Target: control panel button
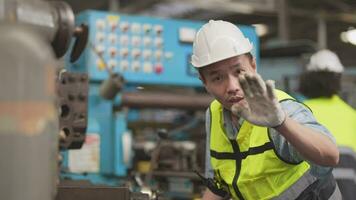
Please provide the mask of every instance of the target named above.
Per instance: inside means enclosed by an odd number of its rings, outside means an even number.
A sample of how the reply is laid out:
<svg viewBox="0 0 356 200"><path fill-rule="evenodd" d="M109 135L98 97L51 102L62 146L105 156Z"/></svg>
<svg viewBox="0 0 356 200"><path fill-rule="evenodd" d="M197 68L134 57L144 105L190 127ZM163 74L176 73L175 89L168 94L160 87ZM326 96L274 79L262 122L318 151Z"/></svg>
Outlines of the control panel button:
<svg viewBox="0 0 356 200"><path fill-rule="evenodd" d="M179 29L179 41L185 43L193 43L196 33L196 30L192 28L184 27L183 27Z"/></svg>
<svg viewBox="0 0 356 200"><path fill-rule="evenodd" d="M140 34L141 30L141 25L138 23L133 23L131 26L131 32L134 34Z"/></svg>
<svg viewBox="0 0 356 200"><path fill-rule="evenodd" d="M163 55L162 51L158 51L160 50L156 51L155 52L155 56L156 60L160 60L162 57L162 53Z"/></svg>
<svg viewBox="0 0 356 200"><path fill-rule="evenodd" d="M133 49L132 52L132 56L134 59L138 59L140 57L141 53L140 49Z"/></svg>
<svg viewBox="0 0 356 200"><path fill-rule="evenodd" d="M161 74L163 72L163 68L162 64L159 63L155 65L154 69L156 74Z"/></svg>
<svg viewBox="0 0 356 200"><path fill-rule="evenodd" d="M108 64L109 68L113 69L114 68L117 66L117 62L114 60L109 60Z"/></svg>
<svg viewBox="0 0 356 200"><path fill-rule="evenodd" d="M109 41L111 45L115 45L117 41L117 36L114 34L110 34L109 37Z"/></svg>
<svg viewBox="0 0 356 200"><path fill-rule="evenodd" d="M131 40L132 46L136 47L140 46L141 41L140 37L135 36L133 37L132 38L132 42Z"/></svg>
<svg viewBox="0 0 356 200"><path fill-rule="evenodd" d="M104 30L106 26L106 24L104 20L100 19L99 19L97 20L96 21L96 26L97 30L101 31L105 31Z"/></svg>
<svg viewBox="0 0 356 200"><path fill-rule="evenodd" d="M126 58L128 56L129 52L130 51L126 48L122 48L120 51L120 56L124 58Z"/></svg>
<svg viewBox="0 0 356 200"><path fill-rule="evenodd" d="M156 35L161 35L163 31L163 26L159 25L155 25L154 28L154 32L155 30Z"/></svg>
<svg viewBox="0 0 356 200"><path fill-rule="evenodd" d="M153 27L149 24L144 24L143 26L143 30L145 34L149 34L151 32L152 28Z"/></svg>
<svg viewBox="0 0 356 200"><path fill-rule="evenodd" d="M120 24L120 28L121 32L122 32L126 33L129 29L130 28L130 24L127 22L121 22Z"/></svg>
<svg viewBox="0 0 356 200"><path fill-rule="evenodd" d="M166 52L165 54L165 58L168 59L174 58L173 57L173 52Z"/></svg>
<svg viewBox="0 0 356 200"><path fill-rule="evenodd" d="M163 46L163 39L161 38L156 38L155 41L155 46L158 48L162 48Z"/></svg>
<svg viewBox="0 0 356 200"><path fill-rule="evenodd" d="M117 28L118 26L117 21L109 21L109 25L112 32L114 32Z"/></svg>
<svg viewBox="0 0 356 200"><path fill-rule="evenodd" d="M148 37L144 37L143 42L143 43L145 47L149 47L151 45L152 41L152 39Z"/></svg>
<svg viewBox="0 0 356 200"><path fill-rule="evenodd" d="M122 60L120 63L120 70L123 71L127 71L129 67L129 62L126 60Z"/></svg>
<svg viewBox="0 0 356 200"><path fill-rule="evenodd" d="M96 33L96 41L98 41L100 43L104 41L105 35L103 32L100 32Z"/></svg>
<svg viewBox="0 0 356 200"><path fill-rule="evenodd" d="M97 53L101 56L103 55L105 48L103 45L97 45L99 46L95 46L97 47L95 48Z"/></svg>
<svg viewBox="0 0 356 200"><path fill-rule="evenodd" d="M152 54L151 50L144 50L143 55L143 56L145 60L149 60L151 58Z"/></svg>
<svg viewBox="0 0 356 200"><path fill-rule="evenodd" d="M103 59L97 59L96 61L97 69L101 71L105 69L105 63L101 60Z"/></svg>
<svg viewBox="0 0 356 200"><path fill-rule="evenodd" d="M109 51L111 57L115 57L117 54L117 49L115 47L111 47L110 46Z"/></svg>
<svg viewBox="0 0 356 200"><path fill-rule="evenodd" d="M120 44L123 46L128 46L129 41L129 37L127 35L124 35L120 36Z"/></svg>
<svg viewBox="0 0 356 200"><path fill-rule="evenodd" d="M132 63L132 71L136 72L140 71L140 62L136 61Z"/></svg>
<svg viewBox="0 0 356 200"><path fill-rule="evenodd" d="M152 73L153 69L153 67L151 63L147 62L145 62L143 66L143 71L146 73Z"/></svg>

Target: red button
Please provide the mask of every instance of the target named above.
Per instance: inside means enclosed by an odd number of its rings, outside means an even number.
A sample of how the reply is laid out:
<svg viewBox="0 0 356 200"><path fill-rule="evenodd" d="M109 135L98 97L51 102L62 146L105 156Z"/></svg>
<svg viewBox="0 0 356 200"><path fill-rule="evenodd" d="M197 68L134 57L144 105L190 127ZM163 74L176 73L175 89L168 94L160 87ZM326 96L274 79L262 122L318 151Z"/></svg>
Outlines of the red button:
<svg viewBox="0 0 356 200"><path fill-rule="evenodd" d="M162 73L163 71L163 66L161 65L156 65L155 68L155 73L158 74Z"/></svg>

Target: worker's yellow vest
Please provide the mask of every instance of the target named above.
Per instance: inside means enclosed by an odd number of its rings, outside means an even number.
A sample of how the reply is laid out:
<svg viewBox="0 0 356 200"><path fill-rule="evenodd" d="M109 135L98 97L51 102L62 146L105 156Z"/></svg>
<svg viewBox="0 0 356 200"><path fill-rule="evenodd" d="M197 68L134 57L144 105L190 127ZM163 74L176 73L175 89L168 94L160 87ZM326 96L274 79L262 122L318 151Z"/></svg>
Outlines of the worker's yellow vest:
<svg viewBox="0 0 356 200"><path fill-rule="evenodd" d="M330 98L318 98L307 100L304 103L313 110L313 113L317 120L329 130L334 136L338 145L341 146L346 146L351 148L356 152L356 112L353 108L348 105L337 95L334 95Z"/></svg>
<svg viewBox="0 0 356 200"><path fill-rule="evenodd" d="M211 133L210 144L211 162L215 177L221 185L225 185L231 195L234 199L257 200L271 199L279 196L285 191L289 189L298 180L307 173L310 166L304 161L300 163L288 163L280 159L274 151L274 146L269 136L268 129L264 127L255 126L246 121L244 121L237 135L237 138L233 140L228 140L223 124L223 106L216 100L210 104L211 118ZM279 101L293 98L281 91L275 90ZM289 198L282 197L282 199L291 199ZM304 186L303 190L308 186Z"/></svg>

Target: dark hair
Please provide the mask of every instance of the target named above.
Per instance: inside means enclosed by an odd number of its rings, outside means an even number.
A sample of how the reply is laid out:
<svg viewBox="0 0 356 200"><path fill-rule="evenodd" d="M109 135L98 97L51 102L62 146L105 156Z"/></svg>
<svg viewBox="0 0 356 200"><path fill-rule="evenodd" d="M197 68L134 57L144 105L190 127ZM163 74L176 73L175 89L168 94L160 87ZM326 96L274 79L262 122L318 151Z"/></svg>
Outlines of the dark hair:
<svg viewBox="0 0 356 200"><path fill-rule="evenodd" d="M313 71L309 72L306 72L301 75L299 81L299 91L304 95L309 98L326 97L330 97L333 95L338 93L340 89L341 79L341 73L337 73L328 71Z"/></svg>
<svg viewBox="0 0 356 200"><path fill-rule="evenodd" d="M249 52L247 53L243 54L249 58L252 63L253 59L253 55Z"/></svg>

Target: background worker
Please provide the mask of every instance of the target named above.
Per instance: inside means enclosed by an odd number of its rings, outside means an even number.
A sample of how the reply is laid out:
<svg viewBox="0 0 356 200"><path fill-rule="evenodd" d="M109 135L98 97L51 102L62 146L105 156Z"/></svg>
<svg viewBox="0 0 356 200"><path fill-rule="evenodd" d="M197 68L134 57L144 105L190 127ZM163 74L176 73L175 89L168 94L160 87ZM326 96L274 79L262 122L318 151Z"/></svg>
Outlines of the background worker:
<svg viewBox="0 0 356 200"><path fill-rule="evenodd" d="M341 199L340 193L331 172L333 166L337 164L339 153L331 133L316 121L310 111L301 104L295 101L287 94L279 90L275 90L272 81L263 81L256 71L256 63L251 53L254 47L236 26L228 22L211 20L198 31L193 44L192 65L198 69L201 79L206 89L215 99L211 104L206 113L207 151L206 176L214 180L216 184L209 184L207 190L204 194L203 199L221 199L228 194L234 199L248 199L252 200L265 199Z"/></svg>
<svg viewBox="0 0 356 200"><path fill-rule="evenodd" d="M336 54L329 50L324 49L319 51L312 55L304 73L300 77L300 82L299 91L308 99L303 102L312 109L314 115L320 123L327 127L334 135L336 142L339 147L341 152L344 157L338 165L338 170L336 174L339 186L344 200L350 200L355 198L356 191L355 190L356 184L353 177L349 175L345 178L342 172L349 171L355 173L356 169L354 165L354 155L356 155L356 111L339 97L338 94L341 88L341 79L344 68Z"/></svg>
<svg viewBox="0 0 356 200"><path fill-rule="evenodd" d="M308 100L303 102L312 109L313 113L317 120L331 131L336 140L337 145L352 148L356 153L356 111L339 97L338 95L341 85L341 78L344 68L336 54L329 50L324 49L319 51L312 55L306 68L306 72L301 75L300 80L300 85L299 90Z"/></svg>

